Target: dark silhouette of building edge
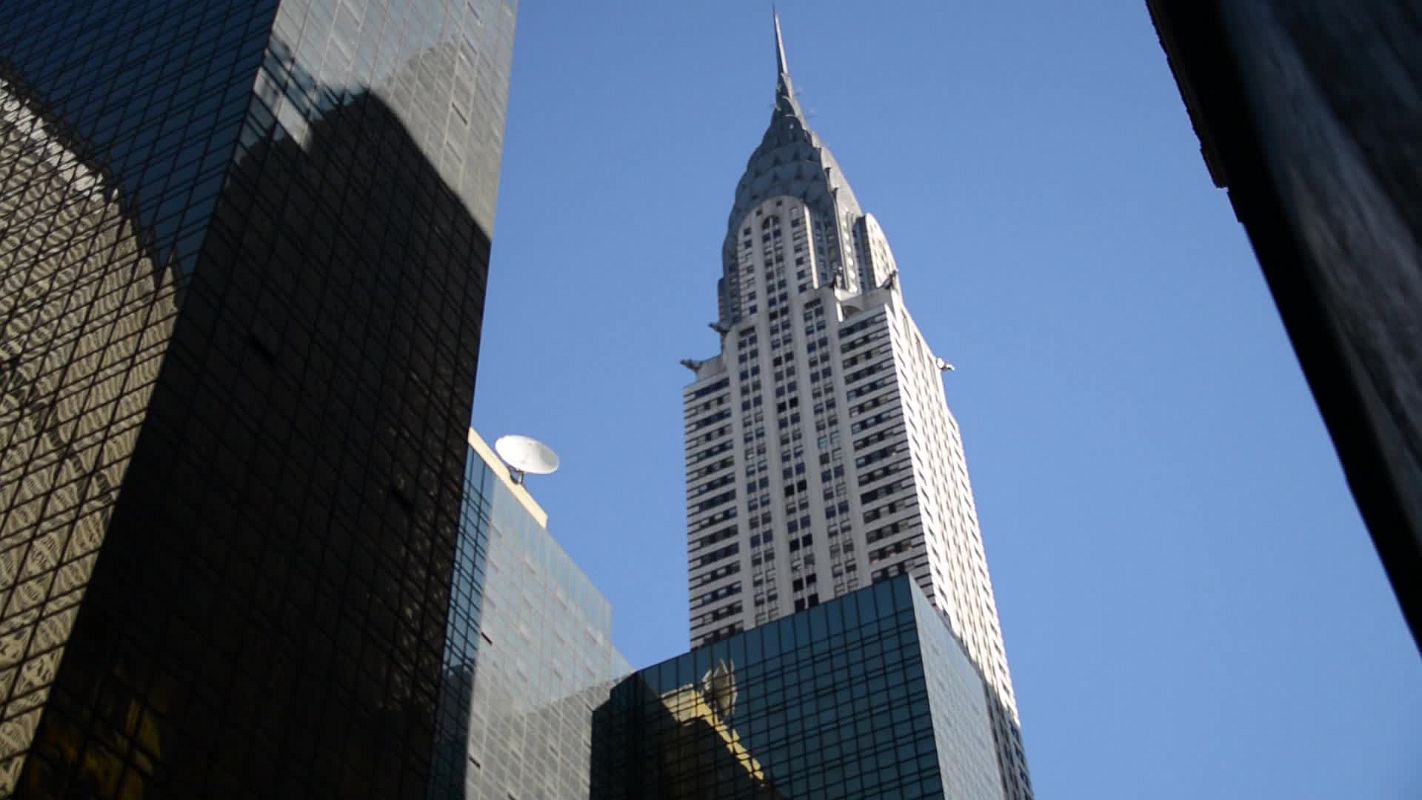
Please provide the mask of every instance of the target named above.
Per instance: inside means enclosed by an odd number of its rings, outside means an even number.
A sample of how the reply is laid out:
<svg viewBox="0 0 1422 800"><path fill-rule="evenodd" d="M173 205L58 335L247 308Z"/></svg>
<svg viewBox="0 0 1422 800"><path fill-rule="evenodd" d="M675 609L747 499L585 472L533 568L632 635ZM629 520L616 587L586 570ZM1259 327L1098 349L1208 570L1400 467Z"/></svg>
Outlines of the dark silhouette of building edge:
<svg viewBox="0 0 1422 800"><path fill-rule="evenodd" d="M1251 243L1414 639L1422 647L1422 357L1422 153L1422 47L1422 14L1416 3L1358 0L1342 3L1298 3L1285 0L1146 0L1214 184L1225 189ZM1290 547L1285 531L1278 545Z"/></svg>

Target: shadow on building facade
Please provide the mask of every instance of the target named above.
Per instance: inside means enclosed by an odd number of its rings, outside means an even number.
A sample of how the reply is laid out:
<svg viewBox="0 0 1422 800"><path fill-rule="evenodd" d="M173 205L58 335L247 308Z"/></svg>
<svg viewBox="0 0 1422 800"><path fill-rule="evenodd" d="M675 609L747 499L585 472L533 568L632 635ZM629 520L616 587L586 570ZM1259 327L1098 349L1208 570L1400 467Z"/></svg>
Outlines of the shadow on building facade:
<svg viewBox="0 0 1422 800"><path fill-rule="evenodd" d="M488 214L472 212L470 196L493 197L490 185L451 187L450 153L431 155L430 132L409 127L425 106L437 106L462 49L429 47L387 77L398 108L370 89L326 91L271 33L278 5L262 2L231 16L222 4L135 2L93 9L96 19L30 2L0 12L6 62L0 99L0 177L5 215L0 241L3 466L0 470L0 793L24 797L420 797L428 793L467 452L464 435L471 406L490 243ZM126 23L154 25L168 5L175 21L190 13L195 62L228 70L207 81L143 73L114 106L104 104L103 59L66 70L14 37L71 25L77 46L114 46ZM253 93L251 76L273 65L285 84L318 100L301 110L299 134ZM509 41L490 47L495 62L511 48L512 10L480 1L487 26ZM486 123L502 135L502 94L494 90ZM115 142L140 127L133 115L154 117L158 128ZM180 111L192 111L193 127L163 128ZM207 38L204 23L229 26Z"/></svg>

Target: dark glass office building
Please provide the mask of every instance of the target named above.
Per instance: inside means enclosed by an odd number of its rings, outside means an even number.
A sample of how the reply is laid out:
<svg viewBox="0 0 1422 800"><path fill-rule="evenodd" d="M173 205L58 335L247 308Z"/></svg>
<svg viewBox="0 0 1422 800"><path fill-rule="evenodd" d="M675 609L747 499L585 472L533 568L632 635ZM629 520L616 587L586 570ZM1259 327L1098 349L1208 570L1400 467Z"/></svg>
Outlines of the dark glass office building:
<svg viewBox="0 0 1422 800"><path fill-rule="evenodd" d="M0 795L38 798L257 797L423 798L430 794L467 454L465 433L473 390L516 9L512 0L11 0L0 5Z"/></svg>
<svg viewBox="0 0 1422 800"><path fill-rule="evenodd" d="M640 671L621 682L595 716L592 797L598 800L689 800L866 798L998 800L1003 794L982 679L945 622L909 577L901 575L788 617L752 629Z"/></svg>

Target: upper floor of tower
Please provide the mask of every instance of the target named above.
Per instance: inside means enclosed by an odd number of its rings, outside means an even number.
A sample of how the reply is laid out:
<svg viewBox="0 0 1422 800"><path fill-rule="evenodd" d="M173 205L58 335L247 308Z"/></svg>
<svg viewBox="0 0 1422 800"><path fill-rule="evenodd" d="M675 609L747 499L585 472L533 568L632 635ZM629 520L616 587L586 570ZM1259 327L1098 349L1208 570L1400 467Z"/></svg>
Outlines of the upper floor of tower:
<svg viewBox="0 0 1422 800"><path fill-rule="evenodd" d="M732 325L744 316L748 305L742 295L748 291L752 277L740 243L747 238L758 239L762 235L755 217L770 201L790 199L803 209L813 230L811 259L815 286L832 285L844 292L856 294L876 288L891 278L894 271L892 255L877 223L863 212L847 179L828 147L810 127L796 95L787 64L778 14L774 19L777 74L774 111L759 146L754 150L738 183L723 245L723 274L719 282L719 314L722 325Z"/></svg>

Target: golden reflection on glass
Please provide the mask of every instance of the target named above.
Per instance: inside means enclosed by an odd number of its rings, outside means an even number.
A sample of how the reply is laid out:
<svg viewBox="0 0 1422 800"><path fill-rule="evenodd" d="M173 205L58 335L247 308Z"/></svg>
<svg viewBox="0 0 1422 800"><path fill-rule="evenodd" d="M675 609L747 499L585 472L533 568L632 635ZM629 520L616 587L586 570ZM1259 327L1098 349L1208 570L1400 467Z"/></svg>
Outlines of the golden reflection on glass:
<svg viewBox="0 0 1422 800"><path fill-rule="evenodd" d="M154 263L115 188L77 156L10 84L0 79L0 230L0 509L7 510L0 519L0 796L8 796L14 789L97 556L172 328L176 309L171 272ZM86 754L86 769L103 785L116 785L103 756Z"/></svg>

